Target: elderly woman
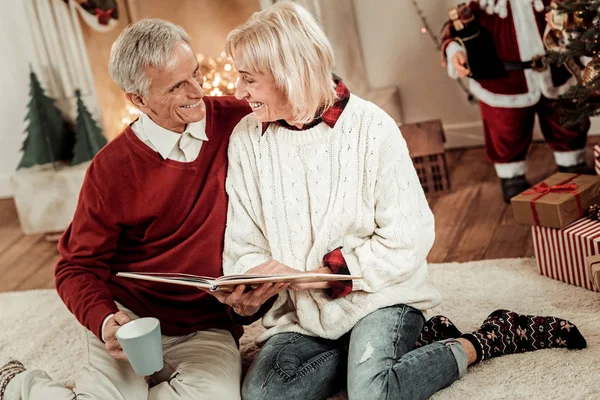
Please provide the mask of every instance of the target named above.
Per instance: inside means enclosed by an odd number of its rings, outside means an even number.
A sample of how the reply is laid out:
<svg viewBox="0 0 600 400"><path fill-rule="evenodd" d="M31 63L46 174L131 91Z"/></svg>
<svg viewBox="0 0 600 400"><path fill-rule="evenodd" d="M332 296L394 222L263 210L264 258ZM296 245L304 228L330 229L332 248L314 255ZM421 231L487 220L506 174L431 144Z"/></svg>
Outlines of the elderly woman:
<svg viewBox="0 0 600 400"><path fill-rule="evenodd" d="M492 313L479 330L456 339L452 338L413 348L425 322L422 311L440 304L440 293L429 285L426 257L434 241L434 220L416 174L404 140L394 120L375 105L352 94L340 79L332 76L334 61L330 43L309 12L292 3L282 2L252 16L249 21L229 34L227 48L240 75L235 96L246 100L254 111L237 124L230 141L227 186L229 204L224 256L224 273L297 273L301 271L362 275L364 279L345 283L296 285L283 290L262 321L267 330L257 338L263 346L253 363L241 388L244 399L324 399L347 386L349 399L425 399L462 376L470 364L498 355L555 346L583 347L585 342L577 330L565 321L526 316L503 310ZM243 287L221 299L243 315L254 313L260 305L242 300Z"/></svg>

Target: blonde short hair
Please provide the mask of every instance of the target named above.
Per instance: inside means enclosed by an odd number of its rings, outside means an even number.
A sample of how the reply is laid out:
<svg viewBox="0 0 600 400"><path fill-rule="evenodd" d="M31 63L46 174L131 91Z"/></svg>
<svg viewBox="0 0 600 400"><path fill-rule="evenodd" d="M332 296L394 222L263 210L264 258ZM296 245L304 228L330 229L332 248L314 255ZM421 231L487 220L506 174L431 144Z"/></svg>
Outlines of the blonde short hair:
<svg viewBox="0 0 600 400"><path fill-rule="evenodd" d="M189 44L191 39L184 29L168 21L159 19L143 19L128 26L118 37L111 48L109 63L109 72L114 81L127 93L134 93L147 96L151 82L144 71L149 67L163 68L175 48L182 40Z"/></svg>
<svg viewBox="0 0 600 400"><path fill-rule="evenodd" d="M332 78L334 59L333 51L329 41L315 20L307 10L293 2L279 2L264 10L253 14L246 23L235 29L227 36L226 51L231 58L237 55L243 58L250 72L255 73L271 72L278 87L286 96L293 109L294 123L306 123L312 121L318 112L322 112L333 105L336 99L335 84Z"/></svg>

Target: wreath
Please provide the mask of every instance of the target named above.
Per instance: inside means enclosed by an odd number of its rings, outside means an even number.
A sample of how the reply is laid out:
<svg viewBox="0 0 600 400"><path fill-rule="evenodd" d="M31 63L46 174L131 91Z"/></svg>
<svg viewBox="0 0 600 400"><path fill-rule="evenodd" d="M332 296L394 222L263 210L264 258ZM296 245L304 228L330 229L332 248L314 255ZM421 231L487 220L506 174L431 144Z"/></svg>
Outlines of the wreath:
<svg viewBox="0 0 600 400"><path fill-rule="evenodd" d="M111 20L118 20L118 13L117 4L116 0L73 0L84 10L88 13L96 17L97 21L100 25L108 25ZM65 0L65 2L69 3L69 0Z"/></svg>

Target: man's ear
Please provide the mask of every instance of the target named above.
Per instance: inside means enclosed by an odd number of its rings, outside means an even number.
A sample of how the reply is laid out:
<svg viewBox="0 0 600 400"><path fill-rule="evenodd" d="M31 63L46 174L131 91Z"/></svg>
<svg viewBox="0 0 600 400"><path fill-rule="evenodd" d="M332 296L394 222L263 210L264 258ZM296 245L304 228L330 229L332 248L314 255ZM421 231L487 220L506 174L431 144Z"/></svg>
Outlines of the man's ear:
<svg viewBox="0 0 600 400"><path fill-rule="evenodd" d="M147 110L148 106L147 107L146 101L141 95L134 93L126 93L126 98L135 106L141 111L147 114Z"/></svg>

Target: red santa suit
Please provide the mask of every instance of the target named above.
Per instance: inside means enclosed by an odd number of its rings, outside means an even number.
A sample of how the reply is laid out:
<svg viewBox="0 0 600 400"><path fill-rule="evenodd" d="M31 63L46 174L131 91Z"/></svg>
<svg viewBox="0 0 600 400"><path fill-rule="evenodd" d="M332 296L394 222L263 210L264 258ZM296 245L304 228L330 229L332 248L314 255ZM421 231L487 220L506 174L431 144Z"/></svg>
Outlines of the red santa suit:
<svg viewBox="0 0 600 400"><path fill-rule="evenodd" d="M484 129L486 152L489 160L494 163L499 177L510 178L525 174L527 168L526 155L532 139L535 115L539 118L541 130L549 146L553 149L557 165L567 167L585 162L584 151L589 125L574 129L566 129L561 126L554 100L577 81L563 66L550 65L542 70L527 69L507 71L505 76L488 80L469 79L469 89L479 100ZM482 26L490 30L499 58L504 62L527 62L546 53L542 38L546 27L545 14L551 0L479 0L470 2L468 6L479 19ZM457 78L458 74L450 60L459 51L466 51L450 36L449 31L444 35L442 49L447 56L449 77Z"/></svg>

